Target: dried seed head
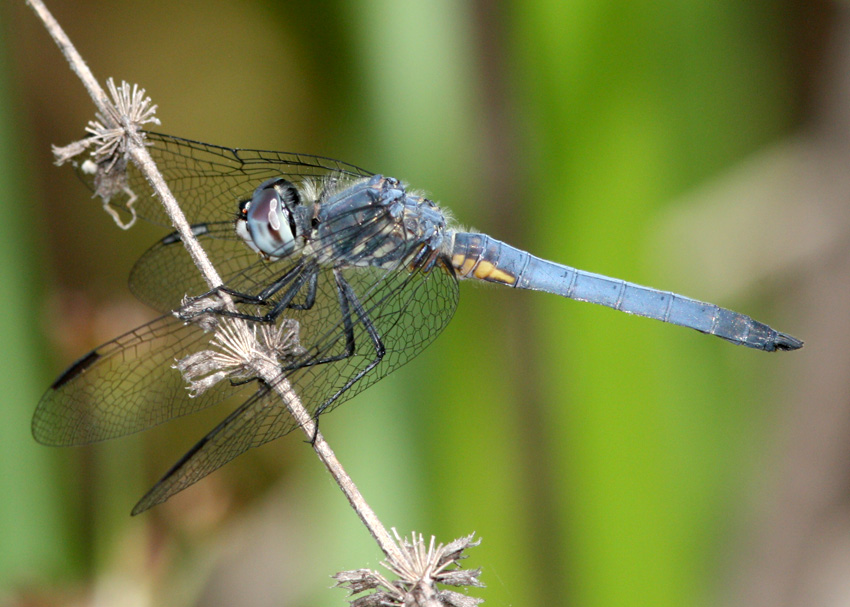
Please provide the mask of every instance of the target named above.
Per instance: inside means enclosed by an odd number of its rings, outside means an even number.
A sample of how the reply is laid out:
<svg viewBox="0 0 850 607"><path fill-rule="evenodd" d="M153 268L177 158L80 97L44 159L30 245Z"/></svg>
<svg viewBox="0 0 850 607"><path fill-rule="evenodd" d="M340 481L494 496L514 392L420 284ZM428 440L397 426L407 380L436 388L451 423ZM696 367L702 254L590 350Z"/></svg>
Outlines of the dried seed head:
<svg viewBox="0 0 850 607"><path fill-rule="evenodd" d="M115 86L114 82L110 77L107 84L113 103L107 107L107 115L96 114L97 120L90 121L85 130L91 134L92 143L99 145L92 153L92 159L99 165L105 165L106 172L110 172L121 157L126 162L127 138L134 132L142 131L143 125L150 123L159 124L159 120L155 116L157 106L152 104L150 97L145 97L145 90L122 81L120 88Z"/></svg>
<svg viewBox="0 0 850 607"><path fill-rule="evenodd" d="M210 348L184 357L173 365L183 376L193 397L202 394L223 379L247 380L258 376L260 364L272 364L278 366L305 352L300 345L298 321L286 318L276 327L262 323L258 332L256 323L249 323L247 329L245 321L226 317L216 318L213 313L206 313L196 319L205 330L209 318L215 318L215 333L209 342Z"/></svg>
<svg viewBox="0 0 850 607"><path fill-rule="evenodd" d="M86 130L91 136L63 147L53 146L57 166L72 161L84 175L90 175L95 189L95 195L103 199L103 207L122 229L127 229L135 223L136 215L133 205L138 195L128 186L127 170L128 162L128 138L134 134L140 134L143 138L142 129L145 124L159 124L159 120L155 117L156 107L145 94L145 90L124 82L118 88L111 78L106 81L113 102L107 106L105 115L97 112L96 120L88 122ZM123 222L115 209L109 206L110 199L119 194L127 195L126 206L132 218L127 222ZM77 157L94 146L89 158L80 161Z"/></svg>
<svg viewBox="0 0 850 607"><path fill-rule="evenodd" d="M366 569L344 572L336 574L337 586L347 588L350 595L372 590L377 592L351 600L352 607L392 606L416 607L473 607L483 600L448 590L439 590L436 584L484 587L478 578L482 570L464 570L458 566L458 562L467 556L462 554L466 548L478 546L480 540L474 541L472 535L458 539L446 545L435 546L434 536L426 549L422 534L411 534L411 541L401 539L393 528L394 533L405 558L401 563L392 559L383 565L399 577L392 583L379 573Z"/></svg>

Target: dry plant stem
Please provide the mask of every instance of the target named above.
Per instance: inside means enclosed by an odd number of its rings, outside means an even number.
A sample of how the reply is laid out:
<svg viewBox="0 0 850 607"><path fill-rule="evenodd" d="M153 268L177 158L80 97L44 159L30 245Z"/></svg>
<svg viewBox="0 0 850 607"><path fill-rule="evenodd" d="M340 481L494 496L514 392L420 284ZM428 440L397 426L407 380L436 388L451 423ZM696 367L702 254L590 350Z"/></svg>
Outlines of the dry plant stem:
<svg viewBox="0 0 850 607"><path fill-rule="evenodd" d="M311 439L314 450L336 481L352 506L388 558L403 561L403 555L372 509L367 504L352 480L347 474L317 428L315 423L287 381L279 378L279 368L270 365L258 365L257 375L277 392L306 435ZM129 121L125 124L106 125L114 128L123 127L127 130L128 153L148 180L163 203L167 213L190 255L210 288L215 288L223 283L193 234L188 223L146 148L141 136ZM68 61L73 71L79 76L103 117L109 118L110 113L107 109L111 102L67 36L40 0L26 0L42 21ZM235 311L232 300L225 294L221 294L226 308ZM237 324L247 336L251 333L244 321Z"/></svg>

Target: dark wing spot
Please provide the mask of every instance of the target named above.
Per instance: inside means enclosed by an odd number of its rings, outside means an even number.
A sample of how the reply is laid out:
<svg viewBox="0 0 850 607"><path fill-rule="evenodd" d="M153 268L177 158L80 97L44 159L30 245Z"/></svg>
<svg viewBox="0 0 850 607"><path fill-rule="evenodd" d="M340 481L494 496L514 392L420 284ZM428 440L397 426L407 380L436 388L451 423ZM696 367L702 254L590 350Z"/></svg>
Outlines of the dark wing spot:
<svg viewBox="0 0 850 607"><path fill-rule="evenodd" d="M58 379L51 385L50 389L57 390L87 370L91 366L100 358L100 354L95 350L90 352L78 360L62 373Z"/></svg>
<svg viewBox="0 0 850 607"><path fill-rule="evenodd" d="M210 231L208 223L201 223L190 226L193 235L197 237L206 234ZM174 232L161 239L161 244L168 245L182 242L182 238L178 232Z"/></svg>

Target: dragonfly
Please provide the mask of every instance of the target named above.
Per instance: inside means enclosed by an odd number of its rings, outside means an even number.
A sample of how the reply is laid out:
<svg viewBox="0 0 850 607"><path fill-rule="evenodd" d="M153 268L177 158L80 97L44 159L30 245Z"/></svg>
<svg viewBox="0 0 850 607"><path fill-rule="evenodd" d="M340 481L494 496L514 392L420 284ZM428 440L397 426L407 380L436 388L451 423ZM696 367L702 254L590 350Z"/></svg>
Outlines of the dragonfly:
<svg viewBox="0 0 850 607"><path fill-rule="evenodd" d="M222 147L149 131L145 136L149 150L224 284L211 291L192 263L176 231L161 239L140 258L129 274L131 292L164 315L89 352L64 371L40 399L31 424L35 440L46 445L81 445L128 435L195 412L236 395L241 403L187 452L134 506L134 515L161 503L246 451L288 434L299 426L270 384L238 366L227 371L199 363L199 353L221 353L226 320L237 316L269 343L280 381L285 381L315 420L415 357L443 330L457 308L460 280L473 280L550 293L689 328L761 351L787 351L802 348L803 342L746 316L712 304L541 259L484 234L455 229L437 204L399 181L337 160L311 155ZM132 164L102 167L87 159L74 165L91 187L108 191L112 212L166 226L171 223L141 174ZM235 303L231 310L210 303L218 293L229 293ZM103 188L110 170L118 176Z"/></svg>

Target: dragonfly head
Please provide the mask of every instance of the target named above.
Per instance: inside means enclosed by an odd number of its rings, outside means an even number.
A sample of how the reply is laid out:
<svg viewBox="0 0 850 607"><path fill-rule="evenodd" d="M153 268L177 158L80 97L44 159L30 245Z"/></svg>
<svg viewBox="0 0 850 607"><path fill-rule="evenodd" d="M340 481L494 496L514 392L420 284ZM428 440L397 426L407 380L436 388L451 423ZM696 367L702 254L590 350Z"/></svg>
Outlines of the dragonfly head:
<svg viewBox="0 0 850 607"><path fill-rule="evenodd" d="M294 184L283 178L273 178L264 182L255 189L251 199L240 202L236 225L237 233L254 250L269 257L280 258L291 254L295 249L298 232L295 216L297 207L301 204L301 196Z"/></svg>

